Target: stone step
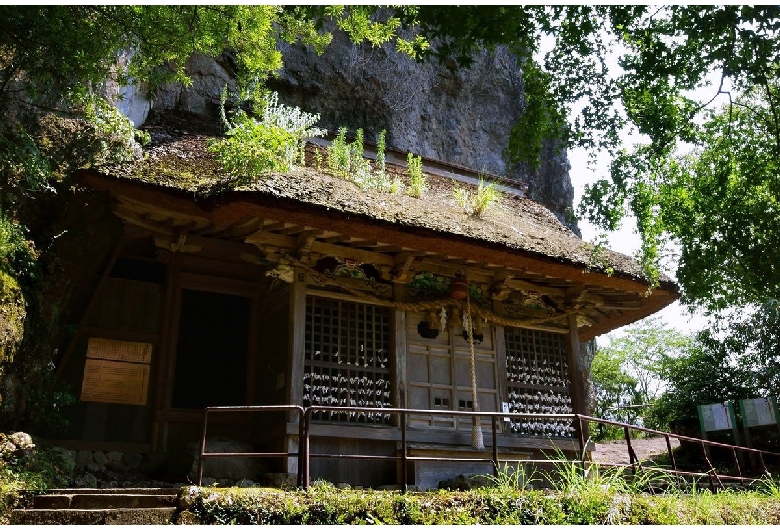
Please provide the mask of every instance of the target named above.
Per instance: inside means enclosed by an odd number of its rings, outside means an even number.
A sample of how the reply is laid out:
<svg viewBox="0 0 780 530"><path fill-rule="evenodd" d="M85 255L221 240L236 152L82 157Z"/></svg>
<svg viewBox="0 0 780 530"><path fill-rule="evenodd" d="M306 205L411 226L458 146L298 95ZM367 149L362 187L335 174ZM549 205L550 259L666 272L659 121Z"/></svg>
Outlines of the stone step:
<svg viewBox="0 0 780 530"><path fill-rule="evenodd" d="M10 524L15 525L148 525L161 525L173 523L176 511L176 507L163 507L161 508L130 508L108 509L38 509L14 510L12 514Z"/></svg>
<svg viewBox="0 0 780 530"><path fill-rule="evenodd" d="M43 495L39 495L34 498L32 508L37 509L103 509L175 507L177 502L177 494L131 494L121 493L102 494L92 493L50 493Z"/></svg>
<svg viewBox="0 0 780 530"><path fill-rule="evenodd" d="M104 495L117 494L149 494L172 495L177 495L181 489L175 488L102 488L63 488L47 490L46 494L100 494Z"/></svg>

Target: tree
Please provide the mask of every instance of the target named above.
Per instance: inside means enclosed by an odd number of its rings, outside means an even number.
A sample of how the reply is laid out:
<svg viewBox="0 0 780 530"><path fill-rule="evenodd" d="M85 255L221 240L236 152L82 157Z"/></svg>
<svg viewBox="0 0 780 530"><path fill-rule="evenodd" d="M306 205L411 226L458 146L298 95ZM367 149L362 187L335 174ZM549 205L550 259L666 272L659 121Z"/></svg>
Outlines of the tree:
<svg viewBox="0 0 780 530"><path fill-rule="evenodd" d="M597 395L596 414L602 417L632 424L639 418L644 426L655 428L662 426L653 420L657 417L651 412L657 400L665 390L666 380L663 369L672 360L684 356L691 346L692 342L690 338L673 329L665 329L657 318L649 318L626 328L625 335L613 339L608 346L598 348L591 369L591 378Z"/></svg>
<svg viewBox="0 0 780 530"><path fill-rule="evenodd" d="M594 388L596 400L593 414L597 417L625 423L634 424L637 415L635 409L630 408L636 400L637 379L626 373L624 368L625 358L624 352L613 351L599 349L596 354L591 365L590 378ZM621 433L617 432L613 429L604 429L603 424L599 424L599 432L597 436L601 439L608 437L620 437Z"/></svg>

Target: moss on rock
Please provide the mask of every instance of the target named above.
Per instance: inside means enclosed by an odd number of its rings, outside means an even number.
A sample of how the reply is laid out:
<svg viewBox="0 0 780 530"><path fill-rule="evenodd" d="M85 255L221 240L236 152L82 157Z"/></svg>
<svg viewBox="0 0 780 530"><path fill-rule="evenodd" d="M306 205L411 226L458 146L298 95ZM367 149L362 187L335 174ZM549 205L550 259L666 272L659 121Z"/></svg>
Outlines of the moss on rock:
<svg viewBox="0 0 780 530"><path fill-rule="evenodd" d="M24 294L21 287L16 279L0 269L0 362L11 362L16 354L24 336L24 324L27 314Z"/></svg>

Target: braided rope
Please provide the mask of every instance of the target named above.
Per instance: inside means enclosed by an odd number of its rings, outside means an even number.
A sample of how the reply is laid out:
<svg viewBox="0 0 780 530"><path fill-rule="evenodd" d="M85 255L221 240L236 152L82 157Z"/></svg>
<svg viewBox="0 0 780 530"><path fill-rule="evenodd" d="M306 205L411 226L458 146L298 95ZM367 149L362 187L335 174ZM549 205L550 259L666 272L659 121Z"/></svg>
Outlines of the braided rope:
<svg viewBox="0 0 780 530"><path fill-rule="evenodd" d="M471 311L470 295L467 288L466 293L467 335L468 339L470 356L470 370L472 398L472 408L473 412L479 412L475 351L473 333L473 317ZM473 416L472 435L472 447L476 450L484 450L484 443L479 416Z"/></svg>

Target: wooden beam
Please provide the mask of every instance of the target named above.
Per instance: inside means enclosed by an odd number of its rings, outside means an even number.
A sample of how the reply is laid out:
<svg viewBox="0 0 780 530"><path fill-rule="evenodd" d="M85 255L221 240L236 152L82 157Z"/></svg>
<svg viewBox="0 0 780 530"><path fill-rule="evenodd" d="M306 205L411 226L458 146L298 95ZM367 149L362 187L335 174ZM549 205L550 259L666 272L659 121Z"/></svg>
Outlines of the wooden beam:
<svg viewBox="0 0 780 530"><path fill-rule="evenodd" d="M343 234L339 234L337 235L331 236L324 239L323 240L324 243L331 244L338 243L349 240L350 236Z"/></svg>
<svg viewBox="0 0 780 530"><path fill-rule="evenodd" d="M346 247L324 243L316 240L312 242L310 250L320 254L352 259L365 263L376 265L394 266L394 261L393 257L380 253L359 249ZM258 231L246 237L245 240L248 243L274 246L284 250L293 251L298 249L298 240L294 237L271 233L263 231Z"/></svg>
<svg viewBox="0 0 780 530"><path fill-rule="evenodd" d="M361 248L376 247L379 243L375 240L353 240L346 243L347 246L355 248Z"/></svg>
<svg viewBox="0 0 780 530"><path fill-rule="evenodd" d="M290 328L288 360L286 374L287 398L287 404L302 405L303 395L303 380L305 357L306 296L306 273L301 268L296 268L294 272L294 278L289 291L290 295L290 311L289 316ZM285 442L286 447L288 451L295 451L303 440L298 440L297 431L295 435L287 436ZM294 458L287 458L285 464L287 473L298 473L299 462ZM289 422L297 424L299 415L291 412L288 418Z"/></svg>
<svg viewBox="0 0 780 530"><path fill-rule="evenodd" d="M176 232L173 228L159 225L160 224L144 218L140 215L123 209L119 206L112 206L112 213L124 221L133 225L151 230L155 232L173 236Z"/></svg>
<svg viewBox="0 0 780 530"><path fill-rule="evenodd" d="M290 223L280 222L272 222L268 224L263 224L262 229L262 230L267 231L271 231L283 229Z"/></svg>
<svg viewBox="0 0 780 530"><path fill-rule="evenodd" d="M297 245L297 254L300 259L304 259L311 251L311 247L317 237L323 233L323 230L309 229L301 232L297 237L296 243Z"/></svg>
<svg viewBox="0 0 780 530"><path fill-rule="evenodd" d="M563 298L567 295L564 290L547 286L543 284L539 284L515 278L506 279L506 284L509 289L513 291L536 291L555 298Z"/></svg>

